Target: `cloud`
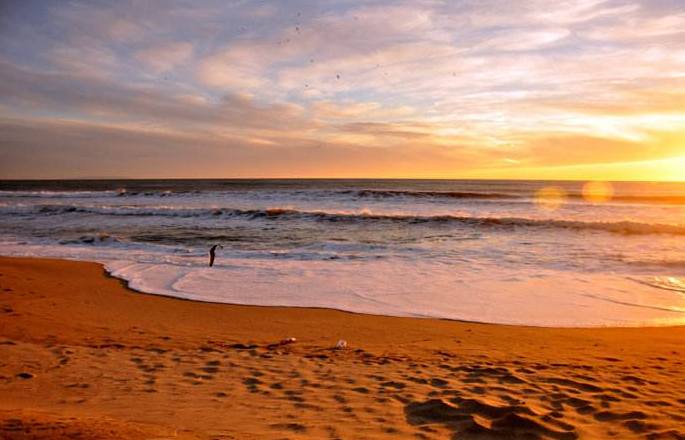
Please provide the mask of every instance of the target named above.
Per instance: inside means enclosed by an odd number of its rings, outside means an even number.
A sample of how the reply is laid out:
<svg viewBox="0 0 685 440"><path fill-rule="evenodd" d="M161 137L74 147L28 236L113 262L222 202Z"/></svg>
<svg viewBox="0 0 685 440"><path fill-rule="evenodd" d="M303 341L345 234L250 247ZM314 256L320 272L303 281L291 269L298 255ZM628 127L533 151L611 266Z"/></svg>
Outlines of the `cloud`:
<svg viewBox="0 0 685 440"><path fill-rule="evenodd" d="M193 48L192 44L180 42L180 43L167 44L159 46L151 47L140 51L134 56L137 60L149 66L158 72L165 72L181 64L189 61L193 53Z"/></svg>
<svg viewBox="0 0 685 440"><path fill-rule="evenodd" d="M260 106L245 95L228 94L219 99L211 102L198 96L184 94L178 95L150 88L131 85L124 85L106 78L88 77L58 73L43 72L17 66L0 60L0 99L14 105L16 109L23 108L30 111L60 111L70 114L79 114L88 119L95 117L113 120L132 120L161 125L183 125L190 127L209 129L219 127L232 127L236 129L258 129L291 128L306 129L306 120L302 117L303 109L294 103L274 103Z"/></svg>
<svg viewBox="0 0 685 440"><path fill-rule="evenodd" d="M390 107L385 107L379 102L358 102L350 100L342 100L341 102L327 101L316 101L312 103L310 108L313 117L327 119L334 121L343 119L348 121L359 120L366 120L370 119L379 121L383 120L392 120L396 121L399 118L404 118L416 116L417 110L408 106Z"/></svg>
<svg viewBox="0 0 685 440"><path fill-rule="evenodd" d="M258 90L271 86L266 69L269 63L262 57L263 45L256 45L250 46L240 45L228 48L201 61L197 73L198 79L207 85L222 89L245 90Z"/></svg>
<svg viewBox="0 0 685 440"><path fill-rule="evenodd" d="M90 76L109 76L115 69L117 62L117 57L112 51L105 47L91 46L58 46L51 51L46 57L51 60L54 66L63 71Z"/></svg>
<svg viewBox="0 0 685 440"><path fill-rule="evenodd" d="M320 101L314 103L312 106L312 110L317 117L326 118L345 118L367 114L372 111L380 108L381 104L376 102L354 103L354 102L338 104L332 101Z"/></svg>
<svg viewBox="0 0 685 440"><path fill-rule="evenodd" d="M516 30L504 32L503 35L495 36L477 47L481 50L488 49L498 51L531 51L551 46L569 36L571 33L568 29L562 28L550 28L546 29L526 30Z"/></svg>
<svg viewBox="0 0 685 440"><path fill-rule="evenodd" d="M348 133L371 135L374 138L384 138L389 137L398 138L406 140L415 140L424 139L431 136L431 133L420 130L414 130L410 127L404 125L370 122L361 122L342 125L338 130Z"/></svg>
<svg viewBox="0 0 685 440"><path fill-rule="evenodd" d="M681 2L670 0L570 0L562 4L544 0L380 1L311 2L306 0L220 3L152 0L92 3L76 0L60 5L10 6L0 28L0 113L15 143L4 142L5 153L28 174L31 162L18 146L54 157L40 142L58 138L63 150L85 162L87 138L135 160L164 153L160 149L166 142L181 165L164 160L165 172L197 170L219 170L212 161L234 161L242 166L225 168L246 175L306 175L328 172L338 175L334 163L374 175L451 176L470 165L475 173L549 166L586 166L679 154L685 122L685 47L682 43L685 17ZM200 143L225 152L196 157ZM41 139L25 128L32 124L40 126ZM85 151L70 150L70 142ZM116 145L125 142L138 150ZM63 160L60 166L75 170Z"/></svg>
<svg viewBox="0 0 685 440"><path fill-rule="evenodd" d="M650 39L668 37L672 37L680 39L675 41L681 41L685 33L685 12L654 17L629 14L621 18L617 23L613 24L589 29L585 34L588 38L602 41L633 42Z"/></svg>
<svg viewBox="0 0 685 440"><path fill-rule="evenodd" d="M143 127L45 119L34 119L27 121L0 119L0 129L4 133L0 143L0 174L5 178L58 178L92 176L107 170L108 176L125 177L145 176L158 178L173 177L255 177L254 164L259 163L260 176L273 177L291 177L294 170L302 177L362 177L370 175L390 177L398 172L426 177L464 170L482 160L470 153L458 159L452 158L439 148L431 145L407 146L393 151L391 156L384 148L367 148L342 142L313 142L301 139L286 140L272 145L249 141L244 137L224 137L211 134L199 136L175 131L147 129ZM28 150L32 155L21 154Z"/></svg>

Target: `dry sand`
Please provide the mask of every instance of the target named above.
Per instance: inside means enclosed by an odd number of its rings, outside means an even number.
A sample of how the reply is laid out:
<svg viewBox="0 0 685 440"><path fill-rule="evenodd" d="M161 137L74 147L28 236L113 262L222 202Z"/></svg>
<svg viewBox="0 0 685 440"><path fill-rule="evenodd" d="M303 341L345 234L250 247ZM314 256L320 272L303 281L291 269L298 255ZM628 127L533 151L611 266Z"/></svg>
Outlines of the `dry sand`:
<svg viewBox="0 0 685 440"><path fill-rule="evenodd" d="M48 260L0 258L0 439L96 438L111 439L228 439L335 438L506 439L510 438L591 439L613 438L685 439L685 328L597 329L551 329L490 325L427 319L378 317L329 310L238 306L200 303L136 293L117 280L107 276L99 264ZM341 338L349 345L340 351L331 348ZM280 340L296 336L296 343L279 345Z"/></svg>

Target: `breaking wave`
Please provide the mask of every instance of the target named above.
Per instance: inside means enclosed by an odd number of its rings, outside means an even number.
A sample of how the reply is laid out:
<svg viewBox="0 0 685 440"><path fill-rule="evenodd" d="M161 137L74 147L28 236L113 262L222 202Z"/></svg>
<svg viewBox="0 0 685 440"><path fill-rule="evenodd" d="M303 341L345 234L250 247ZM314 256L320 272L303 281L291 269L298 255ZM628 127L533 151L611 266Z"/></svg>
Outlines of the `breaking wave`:
<svg viewBox="0 0 685 440"><path fill-rule="evenodd" d="M123 190L84 191L10 191L0 190L0 197L15 198L97 198L119 196L127 193Z"/></svg>
<svg viewBox="0 0 685 440"><path fill-rule="evenodd" d="M395 215L360 212L301 211L287 208L257 209L211 208L189 208L170 206L145 207L141 206L87 206L63 204L43 204L41 205L0 205L0 214L29 215L54 215L86 213L113 216L210 217L236 217L251 220L305 220L323 222L352 223L381 222L389 222L410 225L429 223L452 223L472 227L510 229L523 228L552 228L579 231L602 231L630 235L665 234L685 236L685 225L679 224L644 223L632 221L606 222L590 222L570 220L534 219L515 217L489 217L446 215L432 215L428 216L399 214Z"/></svg>
<svg viewBox="0 0 685 440"><path fill-rule="evenodd" d="M489 192L472 192L428 191L390 190L382 190L365 189L361 190L344 190L339 192L343 194L351 195L362 198L374 198L411 197L429 199L470 199L493 200L511 200L530 199L534 197L534 194ZM685 205L685 196L675 195L615 195L607 201L640 204L660 204ZM566 194L567 198L573 200L584 200L583 194L577 193Z"/></svg>
<svg viewBox="0 0 685 440"><path fill-rule="evenodd" d="M682 295L685 295L685 279L676 277L654 277L646 279L631 278L635 281L655 288L672 291L676 292Z"/></svg>
<svg viewBox="0 0 685 440"><path fill-rule="evenodd" d="M464 192L455 192L451 191L447 192L435 191L420 191L398 190L382 190L365 189L361 190L343 190L339 192L340 194L351 195L358 197L371 197L380 198L403 197L432 198L470 199L520 199L520 195L501 193Z"/></svg>
<svg viewBox="0 0 685 440"><path fill-rule="evenodd" d="M368 189L320 189L316 191L305 191L294 189L285 190L294 194L301 193L306 194L310 197L329 197L344 196L362 199L420 199L453 200L527 201L534 198L534 192L512 190L511 192L445 191L402 190ZM218 195L235 194L234 190L186 190L176 188L172 189L137 190L127 189L88 191L48 190L32 191L16 191L0 190L0 198L43 198L48 199L71 198L146 197L193 196L200 194L209 194ZM685 195L615 194L606 202L636 204L685 205ZM571 192L564 195L568 200L583 201L584 197L582 193Z"/></svg>

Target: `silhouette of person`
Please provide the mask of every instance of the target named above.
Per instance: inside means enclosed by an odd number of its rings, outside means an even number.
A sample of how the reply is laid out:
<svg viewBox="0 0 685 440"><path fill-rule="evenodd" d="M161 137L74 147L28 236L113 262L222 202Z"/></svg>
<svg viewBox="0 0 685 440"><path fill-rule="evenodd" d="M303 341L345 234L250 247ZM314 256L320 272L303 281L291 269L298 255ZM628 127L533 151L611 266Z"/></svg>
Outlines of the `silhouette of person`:
<svg viewBox="0 0 685 440"><path fill-rule="evenodd" d="M209 253L209 267L212 267L214 263L215 258L215 254L216 250L221 249L221 245L214 245L210 248Z"/></svg>

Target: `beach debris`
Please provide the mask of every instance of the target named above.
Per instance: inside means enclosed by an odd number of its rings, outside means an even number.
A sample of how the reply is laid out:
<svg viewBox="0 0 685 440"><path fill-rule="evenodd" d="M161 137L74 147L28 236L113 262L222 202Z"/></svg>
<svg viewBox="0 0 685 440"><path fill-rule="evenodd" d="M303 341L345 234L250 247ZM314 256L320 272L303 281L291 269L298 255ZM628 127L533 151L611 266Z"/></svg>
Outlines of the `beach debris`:
<svg viewBox="0 0 685 440"><path fill-rule="evenodd" d="M298 340L294 337L288 337L282 341L280 342L283 344L288 344L296 342Z"/></svg>
<svg viewBox="0 0 685 440"><path fill-rule="evenodd" d="M347 342L344 340L340 340L335 344L334 349L339 350L343 349L347 347Z"/></svg>

